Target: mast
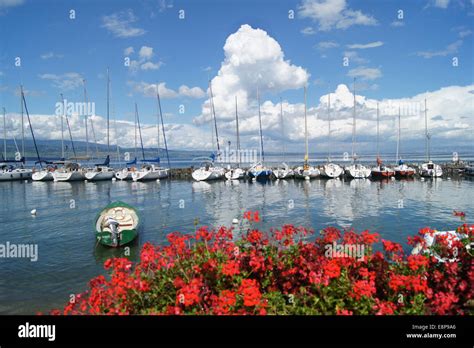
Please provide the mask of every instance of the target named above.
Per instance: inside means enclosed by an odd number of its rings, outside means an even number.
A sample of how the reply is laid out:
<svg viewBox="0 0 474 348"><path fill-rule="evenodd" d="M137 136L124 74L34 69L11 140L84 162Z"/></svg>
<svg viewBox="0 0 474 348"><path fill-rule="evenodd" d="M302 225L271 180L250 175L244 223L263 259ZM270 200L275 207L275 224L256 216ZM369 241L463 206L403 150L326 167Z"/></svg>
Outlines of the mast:
<svg viewBox="0 0 474 348"><path fill-rule="evenodd" d="M145 160L145 155L144 150L142 137L140 124L138 110L137 103L135 103L135 109L136 119L138 127L138 130L140 139L142 154L142 158L144 162Z"/></svg>
<svg viewBox="0 0 474 348"><path fill-rule="evenodd" d="M428 161L430 161L430 135L428 132L428 128L427 109L427 102L425 98L424 102L425 106L424 113L425 111L425 138L426 136L425 143L425 149L427 160Z"/></svg>
<svg viewBox="0 0 474 348"><path fill-rule="evenodd" d="M61 117L61 159L64 160L65 158L64 139L64 116L66 112L66 107L65 102L61 95L63 107L63 114L59 117Z"/></svg>
<svg viewBox="0 0 474 348"><path fill-rule="evenodd" d="M4 160L7 160L7 144L6 139L7 135L6 128L6 110L4 106L3 109L3 125L4 143Z"/></svg>
<svg viewBox="0 0 474 348"><path fill-rule="evenodd" d="M88 127L88 101L86 87L86 81L87 80L83 79L84 100L85 105L84 106L84 110L87 110L84 115L85 125L86 145L86 157L89 157L89 146Z"/></svg>
<svg viewBox="0 0 474 348"><path fill-rule="evenodd" d="M22 100L24 105L28 120L28 122L31 133L35 148L37 156L37 158L41 168L42 168L41 160L38 149L35 137L32 126L29 114L27 107L24 93L22 87L21 88L21 94Z"/></svg>
<svg viewBox="0 0 474 348"><path fill-rule="evenodd" d="M99 155L99 150L97 141L95 131L93 124L93 119L91 118L93 117L89 118L91 126L91 130L93 135L96 151L96 156L98 159Z"/></svg>
<svg viewBox="0 0 474 348"><path fill-rule="evenodd" d="M107 68L107 154L109 154L110 150L110 143L109 124L110 120L109 109L109 91L110 85L109 72L109 68Z"/></svg>
<svg viewBox="0 0 474 348"><path fill-rule="evenodd" d="M168 150L164 124L162 112L161 103L158 88L157 89L157 96L159 111L161 122L163 135L165 148L167 157L168 167L169 168L171 168L170 163L169 154Z"/></svg>
<svg viewBox="0 0 474 348"><path fill-rule="evenodd" d="M238 115L237 100L237 96L235 96L235 107L236 125L236 132L237 148L238 166L240 167L241 162L240 149L240 139L239 128Z"/></svg>
<svg viewBox="0 0 474 348"><path fill-rule="evenodd" d="M158 158L160 158L161 151L160 148L160 104L159 106L160 102L158 95L158 83L157 86L157 101L158 105L157 120L156 128L157 132L157 142L158 154Z"/></svg>
<svg viewBox="0 0 474 348"><path fill-rule="evenodd" d="M70 126L68 119L67 114L65 114L66 123L67 125L70 138L71 143L73 150L74 158L77 164L77 157L76 153L72 136L72 134ZM60 94L62 100L64 105L64 99L63 94ZM26 103L25 101L25 105L26 107ZM38 156L39 158L39 155Z"/></svg>
<svg viewBox="0 0 474 348"><path fill-rule="evenodd" d="M304 90L304 108L305 128L305 150L304 165L305 169L308 165L309 154L308 143L308 136L307 117L307 89L305 85Z"/></svg>
<svg viewBox="0 0 474 348"><path fill-rule="evenodd" d="M282 142L283 158L283 162L286 162L286 153L285 140L284 125L283 112L282 99L280 96L280 118L282 134Z"/></svg>
<svg viewBox="0 0 474 348"><path fill-rule="evenodd" d="M331 104L330 93L328 93L328 147L328 162L332 161L331 160L331 146L330 142L331 136L331 121L330 114Z"/></svg>
<svg viewBox="0 0 474 348"><path fill-rule="evenodd" d="M356 129L356 104L355 85L355 79L354 77L353 84L353 121L352 140L352 155L353 163L355 160L355 149Z"/></svg>
<svg viewBox="0 0 474 348"><path fill-rule="evenodd" d="M377 150L377 158L381 157L380 156L379 147L379 104L377 101L377 138L376 142ZM398 158L398 155L397 156Z"/></svg>
<svg viewBox="0 0 474 348"><path fill-rule="evenodd" d="M212 84L210 80L209 81L209 86L211 102L211 109L213 114L215 130L217 146L217 155L220 156L220 149L217 124L215 109L213 99Z"/></svg>
<svg viewBox="0 0 474 348"><path fill-rule="evenodd" d="M257 94L258 108L259 124L260 136L261 154L261 160L263 166L264 158L263 139L262 124L261 117L260 102L259 89L257 85Z"/></svg>
<svg viewBox="0 0 474 348"><path fill-rule="evenodd" d="M400 158L400 146L401 128L401 114L400 107L399 105L398 122L398 133L397 140L396 157L396 161L398 162Z"/></svg>
<svg viewBox="0 0 474 348"><path fill-rule="evenodd" d="M20 85L20 89L21 95L20 99L21 103L21 118L22 136L22 150L21 157L23 158L25 155L25 141L24 122L24 117L23 98L23 87L24 86Z"/></svg>

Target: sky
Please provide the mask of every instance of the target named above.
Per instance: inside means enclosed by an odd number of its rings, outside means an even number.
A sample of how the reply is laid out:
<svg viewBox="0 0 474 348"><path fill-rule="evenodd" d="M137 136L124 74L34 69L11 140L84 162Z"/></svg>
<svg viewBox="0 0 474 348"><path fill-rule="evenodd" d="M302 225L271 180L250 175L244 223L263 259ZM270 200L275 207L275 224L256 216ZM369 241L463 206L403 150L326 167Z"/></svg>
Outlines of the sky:
<svg viewBox="0 0 474 348"><path fill-rule="evenodd" d="M60 93L74 107L84 102L84 80L89 101L94 107L90 115L98 143L106 143L107 68L110 81L110 103L111 143L126 146L134 145L134 111L136 102L142 126L145 147L158 146L156 89L160 94L169 149L215 149L209 87L210 79L221 147L236 144L235 115L235 97L237 101L242 148L248 149L259 148L259 130L257 88L259 93L265 151L304 151L304 86L307 90L306 106L310 152L326 151L345 152L351 150L352 138L355 77L356 111L356 150L363 152L375 152L377 137L377 104L379 111L379 137L383 151L395 151L400 110L402 149L417 151L424 145L426 99L429 130L433 146L451 151L459 147L474 149L473 0L364 1L344 0L253 1L215 0L62 1L0 0L0 106L6 108L7 138L21 135L19 84L23 85L33 128L38 139L61 139L61 130L57 104L61 100ZM85 140L84 113L72 108L69 116L74 140Z"/></svg>

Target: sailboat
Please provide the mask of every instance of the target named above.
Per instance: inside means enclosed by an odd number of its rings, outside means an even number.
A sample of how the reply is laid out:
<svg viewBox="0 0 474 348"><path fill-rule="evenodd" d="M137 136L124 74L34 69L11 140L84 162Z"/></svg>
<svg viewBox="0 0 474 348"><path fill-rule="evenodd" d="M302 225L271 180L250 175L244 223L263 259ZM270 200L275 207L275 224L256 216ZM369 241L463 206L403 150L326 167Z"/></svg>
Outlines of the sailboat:
<svg viewBox="0 0 474 348"><path fill-rule="evenodd" d="M441 177L443 173L442 169L440 165L434 163L430 158L430 145L431 135L428 131L427 110L427 103L425 98L425 111L424 109L425 115L425 132L426 142L425 142L427 162L423 163L421 167L420 174L423 177L429 177L434 178Z"/></svg>
<svg viewBox="0 0 474 348"><path fill-rule="evenodd" d="M53 172L53 178L55 182L85 181L85 176L83 170L79 163L65 160L64 145L64 123L63 121L65 118L67 126L74 155L74 158L77 158L71 131L68 119L66 112L66 107L63 96L61 93L61 97L63 105L63 115L61 115L61 125L62 147L62 160L53 163L56 165L62 165L62 167L58 169Z"/></svg>
<svg viewBox="0 0 474 348"><path fill-rule="evenodd" d="M0 163L0 181L26 180L32 178L32 170L24 168L25 159L24 154L24 144L22 147L23 152L21 155L23 156L18 160L7 160L7 146L6 141L7 137L6 124L6 111L3 107L3 117L4 139L4 150L3 159ZM22 86L20 86L21 92L22 128L23 126L23 111L24 95ZM31 122L29 122L30 128L34 139L34 135L31 126ZM22 132L23 140L24 138L24 127ZM36 150L36 142L34 141ZM29 121L29 114L28 119Z"/></svg>
<svg viewBox="0 0 474 348"><path fill-rule="evenodd" d="M134 122L134 158L132 161L126 162L126 167L122 169L115 172L115 177L119 180L132 180L132 175L135 170L136 172L137 158L137 115L135 111Z"/></svg>
<svg viewBox="0 0 474 348"><path fill-rule="evenodd" d="M236 95L235 97L235 104L236 126L236 133L237 141L236 145L237 149L236 155L237 153L237 168L230 168L225 174L226 179L229 180L237 180L241 179L245 177L245 171L241 168L240 167L241 163L240 144L239 126L238 119L237 97Z"/></svg>
<svg viewBox="0 0 474 348"><path fill-rule="evenodd" d="M377 102L377 156L376 163L377 161L377 166L371 169L371 172L372 178L377 179L384 179L389 178L395 175L395 171L390 168L384 165L383 166L383 162L380 157L379 146L379 105Z"/></svg>
<svg viewBox="0 0 474 348"><path fill-rule="evenodd" d="M273 176L277 179L286 179L290 178L294 176L294 172L286 163L285 159L285 155L286 151L285 152L284 136L285 138L284 130L283 109L282 103L282 99L280 97L280 124L282 132L282 145L283 157L283 161L280 166L276 168L273 172Z"/></svg>
<svg viewBox="0 0 474 348"><path fill-rule="evenodd" d="M337 178L342 175L343 171L343 169L337 164L331 162L331 153L329 150L328 155L327 163L322 167L321 172L321 176L328 178ZM329 147L331 150L331 145L329 139L330 139L331 131L331 127L330 110L331 106L330 93L328 93L328 141Z"/></svg>
<svg viewBox="0 0 474 348"><path fill-rule="evenodd" d="M353 121L352 144L352 164L346 167L345 168L345 174L350 178L357 179L361 179L368 178L371 174L371 170L363 165L356 162L357 158L356 157L355 149L356 137L356 108L355 85L355 80L354 78L353 95Z"/></svg>
<svg viewBox="0 0 474 348"><path fill-rule="evenodd" d="M159 95L158 88L157 89L157 96L158 108L159 114L157 114L157 135L158 153L158 157L156 160L148 161L144 164L140 170L132 172L132 177L133 181L142 181L155 180L164 178L168 177L169 168L162 168L159 166L160 160L160 131L159 126L160 120L161 118L162 128L165 145L168 161L168 166L170 166L169 158L166 140L161 107L161 103ZM136 110L138 125L140 127L138 115L138 111ZM141 134L141 130L140 133L140 138L142 141ZM143 142L142 144L142 150L143 148Z"/></svg>
<svg viewBox="0 0 474 348"><path fill-rule="evenodd" d="M319 169L308 164L309 157L308 138L307 115L307 90L305 85L304 90L304 107L305 129L305 152L304 165L297 167L294 174L295 178L304 179L310 179L318 177L320 173Z"/></svg>
<svg viewBox="0 0 474 348"><path fill-rule="evenodd" d="M225 174L225 169L218 166L214 166L215 154L211 154L211 160L201 163L200 167L192 172L192 176L194 180L198 181L202 181L215 180L223 178ZM214 125L216 137L217 149L217 153L220 157L220 149L216 117L213 99L212 86L211 81L209 81L210 102L210 106L214 121Z"/></svg>
<svg viewBox="0 0 474 348"><path fill-rule="evenodd" d="M115 173L113 169L109 167L110 163L110 134L110 126L109 122L110 118L109 108L110 100L110 86L109 69L107 69L107 156L104 162L99 164L95 164L94 168L88 168L85 173L85 178L89 181L99 181L110 180L114 177ZM84 86L84 96L86 100L86 90Z"/></svg>
<svg viewBox="0 0 474 348"><path fill-rule="evenodd" d="M265 180L269 178L272 174L272 170L268 168L264 165L264 157L263 136L260 105L259 90L257 86L257 91L258 113L259 120L260 140L261 149L260 156L260 161L252 165L249 169L247 174L249 178L259 180Z"/></svg>
<svg viewBox="0 0 474 348"><path fill-rule="evenodd" d="M397 147L397 152L396 159L398 162L398 166L394 167L395 175L398 178L405 178L414 176L415 172L415 169L405 164L400 155L401 133L401 117L400 108L399 106L398 125Z"/></svg>

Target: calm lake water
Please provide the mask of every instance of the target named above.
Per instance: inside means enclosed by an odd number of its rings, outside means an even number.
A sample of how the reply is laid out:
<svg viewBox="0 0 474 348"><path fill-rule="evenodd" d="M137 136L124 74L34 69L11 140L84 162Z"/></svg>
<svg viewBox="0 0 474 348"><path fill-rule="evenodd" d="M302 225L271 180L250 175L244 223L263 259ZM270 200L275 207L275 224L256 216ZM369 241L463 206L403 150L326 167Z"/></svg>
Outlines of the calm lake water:
<svg viewBox="0 0 474 348"><path fill-rule="evenodd" d="M215 182L167 181L143 183L123 182L80 183L6 182L0 183L0 243L38 244L38 262L32 262L28 259L0 259L0 314L32 314L54 308L62 308L67 301L69 294L85 290L89 279L104 272L102 265L106 258L120 255L122 251L96 246L93 225L94 217L101 208L112 201L121 200L135 206L141 211L143 222L138 241L131 246L131 259L136 260L140 246L145 242L164 243L166 234L175 231L186 233L194 231L194 222L197 217L200 225L231 225L232 219L241 217L243 211L259 210L263 219L261 227L266 229L288 223L310 227L317 231L327 226L353 227L357 230L367 229L379 232L382 237L405 243L407 236L426 226L439 229L455 229L460 219L452 215L453 210L465 211L469 220L474 214L474 181L465 178L437 180L387 181L354 180L350 181L331 180L260 182ZM31 209L37 209L37 217L30 216ZM71 209L71 199L76 204Z"/></svg>

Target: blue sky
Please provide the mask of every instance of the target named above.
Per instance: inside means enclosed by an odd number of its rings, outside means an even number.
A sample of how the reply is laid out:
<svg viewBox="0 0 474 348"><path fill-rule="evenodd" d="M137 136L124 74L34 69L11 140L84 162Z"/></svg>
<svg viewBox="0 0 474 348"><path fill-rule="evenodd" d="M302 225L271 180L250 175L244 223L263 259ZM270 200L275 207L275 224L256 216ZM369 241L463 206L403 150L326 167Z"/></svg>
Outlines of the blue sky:
<svg viewBox="0 0 474 348"><path fill-rule="evenodd" d="M109 66L114 109L119 120L132 120L134 101L138 103L143 123L153 123L156 116L156 99L144 95L147 84L164 83L168 91L163 90L162 101L166 124L189 124L196 136L208 137L209 127L198 121L205 108L208 77L214 79L225 59L223 47L229 37L245 24L264 31L280 45L286 62L307 71L308 105L317 114L321 97L334 92L341 83L352 87L353 75L357 76L357 94L373 100L391 100L406 99L452 86L469 86L473 84L473 2L466 0L381 1L323 0L285 1L167 1L150 0L134 1L42 1L0 0L0 78L1 104L11 113L19 112L19 99L14 92L21 82L26 90L30 112L39 115L52 115L61 92L70 101L83 101L81 79L86 79L90 100L96 102L96 115L105 116L106 85L105 72ZM262 88L262 101L278 102L281 97L293 106L303 102L302 84L298 87ZM216 96L216 110L224 128L231 128L230 115L226 118ZM269 115L266 124L270 144L279 137L269 124L274 119ZM460 117L473 116L472 99L467 99L471 105L457 111ZM123 65L126 56L137 65L135 70ZM301 142L295 125L295 134L287 136L290 142ZM182 85L190 88L199 87L192 93L178 93ZM216 80L216 93L225 96L222 85ZM322 130L311 135L315 142L323 134ZM14 67L15 57L21 57L21 67ZM252 117L250 104L244 106L244 115L248 105L250 125ZM349 66L342 66L344 56L349 56ZM177 113L180 105L186 106L184 114ZM185 10L185 19L179 19L179 10ZM404 18L397 21L398 10L402 10ZM75 19L69 19L71 9L75 11ZM290 9L294 11L294 19L288 18ZM458 66L451 65L454 57L458 59ZM48 138L47 131L40 136Z"/></svg>

